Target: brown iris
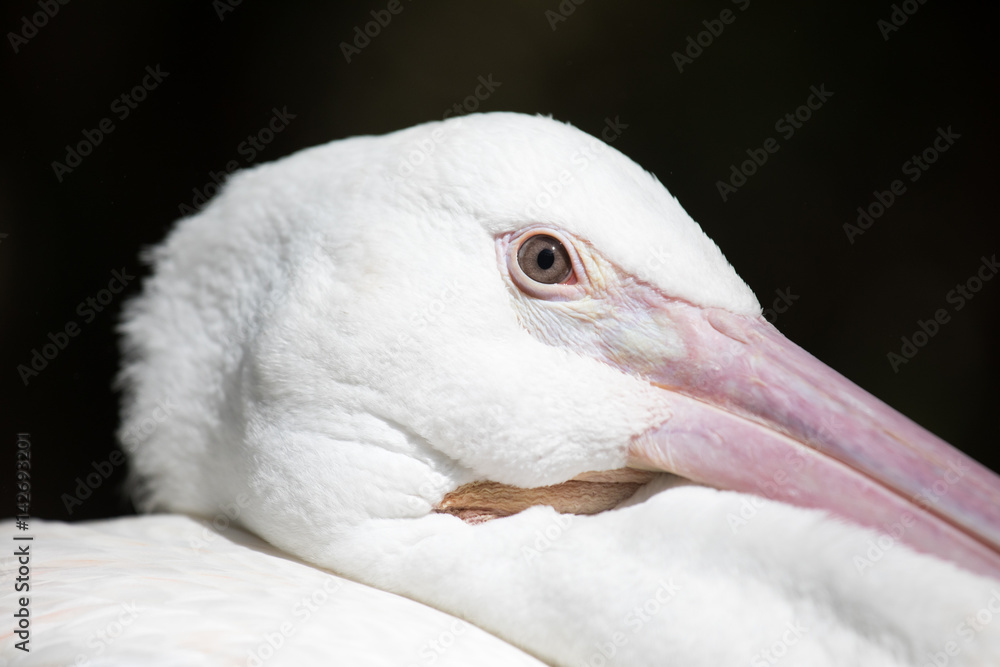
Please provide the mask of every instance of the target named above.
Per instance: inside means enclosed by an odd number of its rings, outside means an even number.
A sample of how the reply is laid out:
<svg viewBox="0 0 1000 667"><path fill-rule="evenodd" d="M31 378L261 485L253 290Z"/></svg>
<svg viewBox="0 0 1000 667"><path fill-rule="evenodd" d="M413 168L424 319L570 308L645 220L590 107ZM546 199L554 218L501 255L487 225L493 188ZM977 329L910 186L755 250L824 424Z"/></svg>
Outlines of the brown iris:
<svg viewBox="0 0 1000 667"><path fill-rule="evenodd" d="M550 235L538 234L526 239L520 246L517 253L518 264L523 272L534 281L545 284L553 284L562 282L569 278L573 271L572 263L568 252L562 242Z"/></svg>

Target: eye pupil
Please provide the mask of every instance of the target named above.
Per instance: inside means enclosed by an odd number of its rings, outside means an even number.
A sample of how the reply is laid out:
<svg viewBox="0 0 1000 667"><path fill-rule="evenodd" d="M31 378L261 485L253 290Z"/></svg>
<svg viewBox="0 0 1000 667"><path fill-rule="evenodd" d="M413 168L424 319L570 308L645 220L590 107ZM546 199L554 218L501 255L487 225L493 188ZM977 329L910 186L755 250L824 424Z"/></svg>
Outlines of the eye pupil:
<svg viewBox="0 0 1000 667"><path fill-rule="evenodd" d="M551 268L555 261L555 254L551 248L545 248L539 252L537 259L537 263L540 268L544 270L547 270Z"/></svg>
<svg viewBox="0 0 1000 667"><path fill-rule="evenodd" d="M573 275L572 261L569 252L560 240L547 234L536 234L523 240L517 252L517 261L521 270L530 279L541 284L553 284L565 282Z"/></svg>

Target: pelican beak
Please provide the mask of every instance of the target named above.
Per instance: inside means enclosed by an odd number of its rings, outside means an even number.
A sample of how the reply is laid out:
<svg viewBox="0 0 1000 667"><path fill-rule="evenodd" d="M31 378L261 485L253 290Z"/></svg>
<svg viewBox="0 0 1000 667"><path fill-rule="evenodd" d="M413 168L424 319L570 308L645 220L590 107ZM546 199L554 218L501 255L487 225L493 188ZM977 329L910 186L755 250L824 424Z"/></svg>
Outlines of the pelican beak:
<svg viewBox="0 0 1000 667"><path fill-rule="evenodd" d="M946 559L978 573L1000 578L1000 477L850 382L783 336L763 319L673 302L659 306L683 344L683 352L643 374L664 391L672 417L635 438L629 448L629 467L666 471L705 485L744 492L803 507L821 509L886 534L920 551Z"/></svg>

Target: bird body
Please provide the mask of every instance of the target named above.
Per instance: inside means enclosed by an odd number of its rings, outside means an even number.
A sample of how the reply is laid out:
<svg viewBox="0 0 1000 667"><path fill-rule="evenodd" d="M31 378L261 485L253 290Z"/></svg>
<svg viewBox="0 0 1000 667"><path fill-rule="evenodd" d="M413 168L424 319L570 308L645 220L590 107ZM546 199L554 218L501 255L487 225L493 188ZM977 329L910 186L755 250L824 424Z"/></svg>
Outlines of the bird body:
<svg viewBox="0 0 1000 667"><path fill-rule="evenodd" d="M357 545L356 566L345 578L294 559L234 526L221 513L214 522L173 515L154 515L76 524L32 522L35 547L31 654L21 654L7 637L1 656L9 665L346 664L368 667L404 665L665 665L770 665L774 664L895 666L934 664L933 655L945 654L953 665L994 665L999 652L1000 582L972 574L824 514L742 494L682 483L665 493L647 489L650 500L594 516L559 514L547 507L535 507L508 518L474 526L441 515L455 532L409 544L385 567L386 546L370 540Z"/></svg>
<svg viewBox="0 0 1000 667"><path fill-rule="evenodd" d="M178 515L156 515L71 524L33 520L30 607L33 614L27 652L16 649L6 627L1 634L0 665L97 667L111 665L177 666L182 665L355 665L362 667L437 665L541 666L541 662L473 625L416 602L357 583L294 559L230 524L225 514L205 522Z"/></svg>
<svg viewBox="0 0 1000 667"><path fill-rule="evenodd" d="M239 525L290 554L359 583L410 598L474 624L551 665L743 665L747 664L910 665L947 657L950 664L989 665L1000 661L1000 625L974 620L993 603L1000 575L1000 488L996 476L822 365L763 321L756 299L713 243L656 180L627 158L566 124L517 114L482 114L422 125L390 135L341 140L235 175L206 210L186 220L151 254L154 272L124 315L122 443L129 453L138 504L144 509L210 517L239 501ZM931 502L918 494L942 486Z"/></svg>

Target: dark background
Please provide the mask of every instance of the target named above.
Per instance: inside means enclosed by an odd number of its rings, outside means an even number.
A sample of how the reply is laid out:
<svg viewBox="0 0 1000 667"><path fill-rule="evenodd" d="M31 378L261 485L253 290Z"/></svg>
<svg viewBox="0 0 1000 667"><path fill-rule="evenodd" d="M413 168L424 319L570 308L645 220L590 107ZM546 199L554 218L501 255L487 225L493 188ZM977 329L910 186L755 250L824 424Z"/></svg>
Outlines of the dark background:
<svg viewBox="0 0 1000 667"><path fill-rule="evenodd" d="M558 2L401 0L403 9L348 63L339 47L388 2L293 4L243 2L220 15L221 2L69 2L14 53L8 33L25 30L21 18L41 11L36 1L6 2L0 17L5 132L0 160L0 316L3 515L14 514L12 483L17 432L29 432L33 451L33 515L62 519L96 518L132 510L121 494L122 466L70 515L59 498L114 452L118 397L111 388L118 361L114 328L123 300L139 288L139 278L88 324L76 307L108 286L113 269L144 276L138 252L163 238L184 205L233 159L248 164L237 147L283 107L296 116L253 161L270 161L306 147L351 135L383 133L437 118L475 92L480 75L501 83L478 109L550 114L597 135L609 117L627 125L614 145L658 176L727 255L767 308L780 288L800 297L775 323L791 338L879 397L993 468L999 469L1000 279L988 282L960 312L945 300L949 289L975 275L982 258L1000 251L996 221L998 96L994 52L995 17L976 6L929 0L885 41L876 23L892 14L891 2L751 3L744 12L732 2L585 2L552 28L545 12L559 10ZM852 245L841 227L901 175L901 164L930 145L939 127L950 127L962 137ZM778 139L781 149L724 204L714 184L769 137ZM886 357L940 307L952 318L911 361L894 373ZM671 56L728 7L736 19L680 74ZM116 129L59 182L51 166L107 116ZM25 386L17 369L72 319L81 331ZM774 122L806 101L813 84L835 94L787 141L775 131ZM157 65L169 75L123 120L110 107Z"/></svg>

